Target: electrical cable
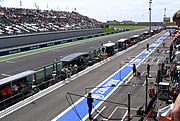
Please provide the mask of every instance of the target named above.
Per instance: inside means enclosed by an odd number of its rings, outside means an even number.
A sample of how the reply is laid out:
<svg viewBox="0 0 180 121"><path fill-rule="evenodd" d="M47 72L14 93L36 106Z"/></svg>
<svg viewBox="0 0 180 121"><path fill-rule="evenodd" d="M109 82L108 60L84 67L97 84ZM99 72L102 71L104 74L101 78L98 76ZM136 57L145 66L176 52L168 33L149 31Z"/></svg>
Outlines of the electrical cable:
<svg viewBox="0 0 180 121"><path fill-rule="evenodd" d="M71 103L68 98L66 94L66 99L68 103L70 106L73 109L74 113L78 116L79 119L80 119L80 121L82 121L82 119L77 111L76 108L74 109L75 106L74 106L74 104L71 98ZM68 94L70 96L70 94ZM72 103L72 104L71 104Z"/></svg>
<svg viewBox="0 0 180 121"><path fill-rule="evenodd" d="M82 119L79 114L76 108L76 107L77 106L73 106L78 115L78 116L80 119L81 121ZM74 105L74 101L72 99L71 95L69 95L72 103Z"/></svg>
<svg viewBox="0 0 180 121"><path fill-rule="evenodd" d="M71 95L73 95L86 98L88 97L77 94L67 92L66 98L69 104L72 108L75 113L79 118L81 121L82 121L82 119L79 114L75 106L74 107L74 103L72 99ZM114 104L123 105L127 107L129 105L121 103L107 100L92 98L96 100L105 102ZM108 118L104 116L100 113L93 107L94 110L99 114L100 114L100 116L106 119L111 120L122 120L122 117L121 119L117 118L112 119L114 118L112 118L108 119ZM69 95L71 102L69 100L67 96L68 95ZM72 106L71 104L72 102Z"/></svg>

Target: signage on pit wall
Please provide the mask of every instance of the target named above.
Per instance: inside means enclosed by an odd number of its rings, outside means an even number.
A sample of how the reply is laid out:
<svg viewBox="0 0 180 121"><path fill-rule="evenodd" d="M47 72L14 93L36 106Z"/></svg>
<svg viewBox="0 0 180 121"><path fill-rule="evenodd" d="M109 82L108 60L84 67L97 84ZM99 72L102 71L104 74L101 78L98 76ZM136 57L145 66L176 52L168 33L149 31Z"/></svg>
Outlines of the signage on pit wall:
<svg viewBox="0 0 180 121"><path fill-rule="evenodd" d="M176 25L176 22L164 22L164 25Z"/></svg>

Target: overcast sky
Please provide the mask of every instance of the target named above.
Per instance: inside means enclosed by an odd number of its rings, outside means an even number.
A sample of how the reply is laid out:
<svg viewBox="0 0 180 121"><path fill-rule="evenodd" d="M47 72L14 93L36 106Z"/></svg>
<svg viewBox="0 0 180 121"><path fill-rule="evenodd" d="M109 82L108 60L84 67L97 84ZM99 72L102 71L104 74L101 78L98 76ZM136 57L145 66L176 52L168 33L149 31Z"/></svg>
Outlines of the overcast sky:
<svg viewBox="0 0 180 121"><path fill-rule="evenodd" d="M95 19L100 21L105 22L108 20L116 20L120 21L124 20L143 21L147 21L150 19L148 18L149 12L149 0L21 0L22 6L20 6L20 0L0 0L0 5L4 7L16 7L31 8L35 8L35 3L41 9L46 9L51 10L49 9L65 11L71 11L75 9L76 7L76 11L91 18L95 18ZM166 9L166 16L171 17L175 11L180 10L180 0L152 0L152 21L163 21L164 11L165 7Z"/></svg>

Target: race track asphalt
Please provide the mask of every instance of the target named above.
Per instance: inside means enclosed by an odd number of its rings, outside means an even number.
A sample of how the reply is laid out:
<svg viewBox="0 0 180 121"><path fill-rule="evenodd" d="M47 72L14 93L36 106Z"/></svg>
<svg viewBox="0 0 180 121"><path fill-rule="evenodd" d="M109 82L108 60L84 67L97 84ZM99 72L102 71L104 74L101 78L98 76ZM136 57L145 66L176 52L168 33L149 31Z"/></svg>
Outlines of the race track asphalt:
<svg viewBox="0 0 180 121"><path fill-rule="evenodd" d="M69 46L57 48L53 48L49 50L42 52L37 53L33 54L33 53L27 56L19 57L12 59L8 59L4 61L0 61L0 79L28 70L33 70L37 68L41 67L50 63L53 63L53 60L60 57L63 57L72 53L77 52L87 52L92 49L100 47L100 44L108 42L108 41L117 42L118 39L123 38L128 38L133 36L134 35L138 34L142 34L143 32L148 30L150 28L146 28L144 29L118 34L111 36L107 36L107 38L103 37L104 38L99 37L95 38L92 38L96 40L92 41L88 41L84 43L72 44ZM153 27L156 28L158 27ZM36 51L38 52L38 50Z"/></svg>
<svg viewBox="0 0 180 121"><path fill-rule="evenodd" d="M143 43L139 43L132 49L126 52L120 56L112 60L90 72L76 79L56 90L43 97L28 105L12 113L1 119L1 121L49 121L51 120L62 112L69 107L69 105L65 98L67 93L68 92L72 92L77 94L84 95L85 93L85 87L93 87L99 84L100 83L120 68L120 62L124 61L129 57L138 55L139 53L145 49L146 45L147 42L151 44L153 42L158 39L158 38L164 34L164 32L161 33L147 40ZM7 71L4 71L2 67L0 66L2 69L0 69L2 72L0 73L7 72L10 70L10 74L25 69L33 69L37 67L52 61L55 57L60 56L62 56L58 53L64 53L61 55L66 55L71 53L72 51L77 52L81 44L79 45L73 45L69 47L63 48L62 48L58 51L49 51L42 53L11 60L12 62L16 62L16 64L12 63L8 63L8 65L13 67L14 68L10 69L7 68ZM123 87L119 90L118 90L114 93L108 99L121 102L127 102L127 98L121 98L116 95L122 95L126 96L127 92L132 91L130 92L134 92L132 98L132 106L134 107L138 105L138 106L144 101L140 98L136 98L142 94L139 92L143 92L137 86L136 88L132 90L132 87ZM115 37L105 39L96 41L97 42L89 42L83 45L82 51L86 51L88 47L93 47L91 46L100 42L98 41L116 41L120 38L128 36L132 36L132 34L138 34L135 32L130 35L129 34L129 33ZM75 101L79 99L79 97L72 97L73 101ZM7 64L7 62L1 62L1 65L3 65ZM110 107L108 111L107 112L112 109L113 111L115 107ZM145 30L140 30L142 31L136 31L141 33L141 32ZM120 116L124 114L122 111L122 114L119 114ZM144 98L144 95L142 95L142 98ZM26 65L24 66L21 68L22 65ZM34 62L37 61L37 63ZM144 90L144 88L141 89ZM14 71L12 70L15 69Z"/></svg>

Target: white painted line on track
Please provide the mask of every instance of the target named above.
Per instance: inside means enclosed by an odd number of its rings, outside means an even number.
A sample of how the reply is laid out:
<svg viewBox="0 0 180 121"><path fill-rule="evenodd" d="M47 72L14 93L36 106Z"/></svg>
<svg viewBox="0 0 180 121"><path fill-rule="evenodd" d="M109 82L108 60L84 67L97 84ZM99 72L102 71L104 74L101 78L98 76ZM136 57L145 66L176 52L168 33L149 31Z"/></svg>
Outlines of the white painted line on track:
<svg viewBox="0 0 180 121"><path fill-rule="evenodd" d="M141 75L142 76L146 71L143 71Z"/></svg>
<svg viewBox="0 0 180 121"><path fill-rule="evenodd" d="M49 49L48 47L44 47L47 49L42 48L38 48L43 50L37 51L36 49L32 50L28 50L30 51L34 51L31 53L27 54L18 56L18 55L14 57L11 57L13 55L9 54L11 55L6 55L2 57L9 57L11 58L0 60L0 62L5 62L3 61L15 59L28 56L37 54L45 52L55 50L53 49L58 49L70 46L82 44L84 43L84 44L88 42L95 41L99 39L106 38L116 36L123 34L129 33L133 31L129 31L122 33L112 34L112 36L111 35L107 35L102 37L88 38L92 40L85 42L86 39L83 39L82 41L84 42L80 42L81 41L80 39L79 44L78 42L74 44L72 43L73 44L65 43L64 42L65 46L62 45L64 44L54 45L59 47L55 47L49 46ZM19 52L21 53L25 53L29 51L24 51L26 52ZM20 54L18 53L13 53L16 54ZM68 38L71 39L73 38ZM134 31L136 31L135 29ZM138 29L137 31L139 31Z"/></svg>
<svg viewBox="0 0 180 121"><path fill-rule="evenodd" d="M56 117L53 119L52 120L52 121L56 121L58 119L70 110L71 110L71 107L69 107L61 113ZM106 95L106 97L104 97L104 101L105 100L119 87L118 86L122 84L121 81L117 86L117 87L114 87L114 88L111 92ZM103 85L106 81L107 80L114 76L117 72L123 68L129 64L124 65L121 69L118 70L112 75L101 83L96 87L99 87L99 85ZM81 98L76 102L73 104L76 105L83 100L85 99L83 98ZM100 102L94 107L96 109L104 102ZM132 74L132 70L124 79L125 80ZM84 121L88 118L88 114L86 114L87 115L81 120ZM155 51L154 50L152 51L147 55L146 54L147 58L150 54L153 54L151 53ZM143 53L144 53L144 51L142 52L135 57L137 57ZM131 62L132 62L136 59L138 58L135 58L130 61ZM145 58L141 60L143 61L141 62L144 62L146 58ZM92 92L96 90L97 89L94 89L89 92ZM141 63L140 63L136 66L138 67ZM154 44L157 46L158 45L159 47L159 44ZM160 41L160 39L157 40ZM157 48L156 46L155 49ZM93 110L92 112L94 112Z"/></svg>
<svg viewBox="0 0 180 121"><path fill-rule="evenodd" d="M153 62L155 58L154 58L150 61Z"/></svg>
<svg viewBox="0 0 180 121"><path fill-rule="evenodd" d="M121 120L121 121L125 121L124 120L126 117L128 113L128 110L127 110Z"/></svg>
<svg viewBox="0 0 180 121"><path fill-rule="evenodd" d="M125 107L118 107L121 109L126 109L127 110L124 115L122 119L120 120L123 121L124 121L128 113L128 110L127 109L129 108ZM139 109L135 108L130 108L130 110L138 111L137 110Z"/></svg>
<svg viewBox="0 0 180 121"><path fill-rule="evenodd" d="M4 62L11 63L17 63L14 61L6 61Z"/></svg>
<svg viewBox="0 0 180 121"><path fill-rule="evenodd" d="M148 57L147 59L143 62L147 62L148 61Z"/></svg>
<svg viewBox="0 0 180 121"><path fill-rule="evenodd" d="M0 74L3 76L5 76L8 77L12 75L5 74Z"/></svg>
<svg viewBox="0 0 180 121"><path fill-rule="evenodd" d="M133 74L125 83L126 84L133 78Z"/></svg>
<svg viewBox="0 0 180 121"><path fill-rule="evenodd" d="M103 110L105 110L106 106L104 106L98 113L95 117L92 118L95 119L96 119Z"/></svg>
<svg viewBox="0 0 180 121"><path fill-rule="evenodd" d="M133 74L125 83L126 84L133 78ZM145 74L145 72L144 70L142 74L140 75L142 76L144 72Z"/></svg>
<svg viewBox="0 0 180 121"><path fill-rule="evenodd" d="M124 109L128 110L128 107L116 107L120 109ZM137 111L139 109L137 108L130 108L130 110Z"/></svg>
<svg viewBox="0 0 180 121"><path fill-rule="evenodd" d="M163 50L161 54L164 54L164 50Z"/></svg>
<svg viewBox="0 0 180 121"><path fill-rule="evenodd" d="M113 112L112 112L108 118L109 120L111 118L114 113L115 113L118 108L117 106Z"/></svg>
<svg viewBox="0 0 180 121"><path fill-rule="evenodd" d="M117 109L123 109L127 110L126 113L128 110L128 108L126 107L116 107L114 111L113 109L113 111L108 118L109 120L111 118L114 113L115 113ZM130 108L130 110L138 111L137 110L139 109L135 108ZM127 114L125 116L128 114L124 113ZM124 116L123 115L123 117L124 117ZM123 119L123 118L122 117L122 119Z"/></svg>
<svg viewBox="0 0 180 121"><path fill-rule="evenodd" d="M47 51L51 51L51 50L63 48L64 46L60 46L62 47L58 47L47 49L40 51L36 51L29 54L22 55L18 56L18 55L15 57L11 57L7 59L1 60L0 61L1 62L5 62L3 61L15 59L28 56L37 54L42 53ZM150 38L145 39L147 40L141 41L143 43L149 40ZM11 55L5 55L7 56L2 56L4 57L13 56ZM72 45L69 45L65 46L65 47L69 46L73 46ZM81 43L75 43L78 44L83 44ZM155 36L154 34L152 37ZM131 31L127 32L128 33ZM30 50L33 51L35 50ZM25 52L20 52L23 53ZM134 31L136 31L135 29ZM137 31L139 31L138 29ZM16 54L18 54L17 52ZM84 42L83 41L83 43L84 43ZM85 41L85 43L86 43L86 42ZM137 46L137 45L136 44L136 46ZM131 48L131 47L130 46L130 48ZM128 49L129 49L129 48L128 47Z"/></svg>
<svg viewBox="0 0 180 121"><path fill-rule="evenodd" d="M158 59L156 63L157 65L159 63L160 59Z"/></svg>
<svg viewBox="0 0 180 121"><path fill-rule="evenodd" d="M143 86L145 86L146 82L146 81L145 79Z"/></svg>
<svg viewBox="0 0 180 121"><path fill-rule="evenodd" d="M13 105L5 110L1 111L0 114L0 118L1 118L19 109L36 100L53 91L57 89L66 84L66 82L69 82L78 78L83 75L104 64L108 62L109 60L110 62L110 58L107 62L107 60L105 60L102 62L97 63L92 66L91 66L80 72L74 75L70 78L67 78L64 82L60 82L44 90L43 90L40 92L34 95L33 96L26 99L14 105ZM132 49L136 47L138 45L134 45L127 49L116 54L115 55L112 59L113 59L119 56ZM19 58L20 56L12 58L11 59ZM75 103L76 104L82 100L81 98L80 100ZM4 61L0 61L1 62L8 61L6 60L2 60ZM42 52L38 52L36 53L40 53ZM29 55L25 55L23 56L27 56ZM59 85L59 83L60 83L62 84ZM28 54L31 55L33 54ZM54 120L56 119L55 117ZM49 51L48 49L47 51ZM23 57L22 55L21 57ZM58 86L56 85L58 84ZM68 110L67 108L66 110Z"/></svg>

